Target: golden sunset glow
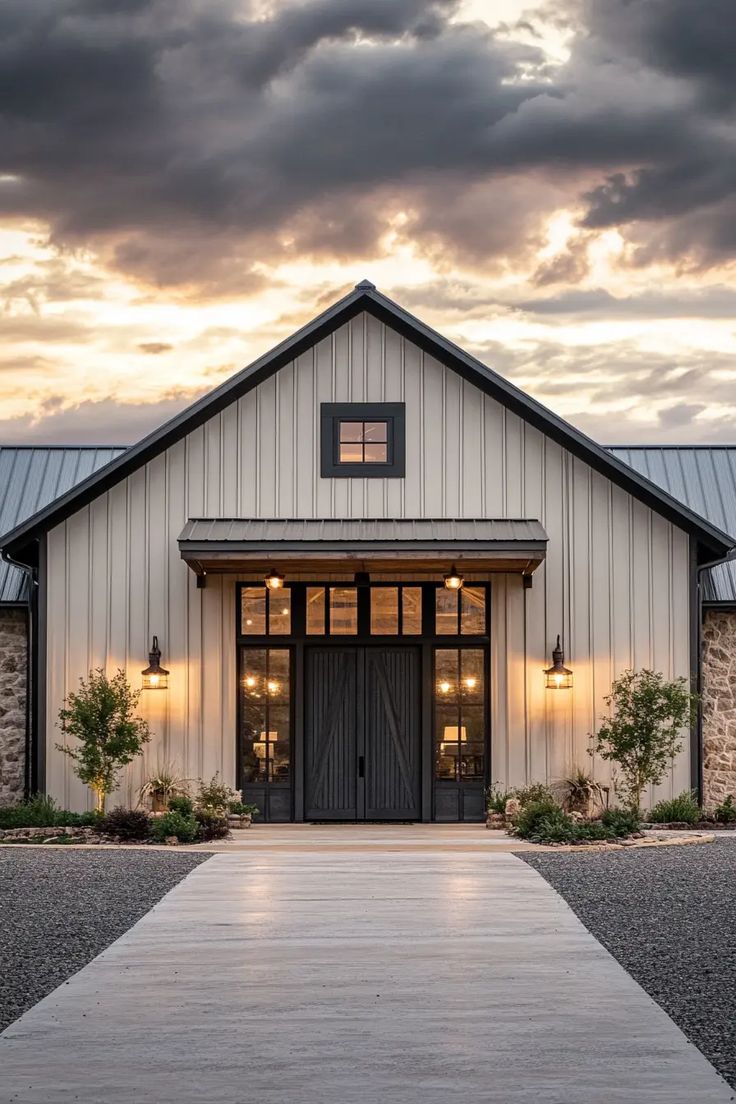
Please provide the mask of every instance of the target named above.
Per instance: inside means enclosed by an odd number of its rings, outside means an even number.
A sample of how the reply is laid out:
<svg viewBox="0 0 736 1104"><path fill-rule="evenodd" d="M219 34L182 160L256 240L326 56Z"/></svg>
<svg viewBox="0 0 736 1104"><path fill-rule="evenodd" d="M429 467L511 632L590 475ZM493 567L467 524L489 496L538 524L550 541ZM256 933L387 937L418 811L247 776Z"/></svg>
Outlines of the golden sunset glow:
<svg viewBox="0 0 736 1104"><path fill-rule="evenodd" d="M307 4L242 4L239 11L219 0L209 7L214 48L190 14L158 5L116 21L98 12L78 20L79 41L122 71L144 41L153 58L162 57L167 19L188 42L187 131L163 95L183 79L174 56L156 70L160 87L143 79L116 141L119 102L108 87L96 120L109 153L90 144L86 103L95 101L94 75L80 77L80 88L50 66L43 106L24 107L22 79L0 176L0 280L1 290L0 441L131 443L294 331L363 278L602 442L729 440L736 389L733 255L717 221L730 226L731 186L718 190L718 165L732 141L705 87L710 77L655 48L661 27L626 23L624 4L528 5L512 0L417 3L404 0L370 18L346 2L334 8L328 29ZM34 78L32 35L10 39L16 73ZM688 136L698 132L708 188L678 183L699 170L688 161ZM78 44L61 2L53 10L60 23L55 49L72 57ZM212 116L209 47L221 51L218 112ZM646 191L658 172L664 181L655 202ZM36 155L30 118L45 127ZM163 147L158 159L144 152L159 138ZM77 170L64 159L76 141ZM39 17L30 5L24 18L30 28Z"/></svg>

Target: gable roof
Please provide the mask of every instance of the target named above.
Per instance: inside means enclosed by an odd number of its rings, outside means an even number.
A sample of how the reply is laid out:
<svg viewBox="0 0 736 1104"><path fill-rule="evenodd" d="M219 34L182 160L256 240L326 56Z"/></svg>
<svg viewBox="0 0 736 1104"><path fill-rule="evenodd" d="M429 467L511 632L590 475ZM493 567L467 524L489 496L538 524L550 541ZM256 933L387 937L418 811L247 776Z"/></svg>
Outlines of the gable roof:
<svg viewBox="0 0 736 1104"><path fill-rule="evenodd" d="M1 446L0 451L0 534L20 524L125 451L119 447L78 446L74 447L15 447ZM18 603L27 601L28 578L25 572L0 559L0 603Z"/></svg>
<svg viewBox="0 0 736 1104"><path fill-rule="evenodd" d="M610 451L673 496L726 532L736 532L736 446L611 446ZM710 603L724 603L736 606L736 561L729 561L707 570L703 575L703 601Z"/></svg>
<svg viewBox="0 0 736 1104"><path fill-rule="evenodd" d="M30 547L37 538L192 431L364 310L452 369L636 497L697 538L700 559L707 560L725 555L735 542L715 526L698 515L534 399L400 307L365 279L355 289L284 341L137 443L102 468L7 533L2 540L3 553L29 563L33 557Z"/></svg>

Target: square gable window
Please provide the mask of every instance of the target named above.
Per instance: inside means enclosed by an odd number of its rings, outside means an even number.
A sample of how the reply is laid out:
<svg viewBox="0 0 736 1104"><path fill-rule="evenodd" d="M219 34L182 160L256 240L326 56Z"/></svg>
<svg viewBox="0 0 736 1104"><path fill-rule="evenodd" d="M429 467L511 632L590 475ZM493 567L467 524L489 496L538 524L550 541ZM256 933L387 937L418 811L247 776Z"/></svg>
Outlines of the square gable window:
<svg viewBox="0 0 736 1104"><path fill-rule="evenodd" d="M405 403L322 403L321 408L321 477L405 477Z"/></svg>

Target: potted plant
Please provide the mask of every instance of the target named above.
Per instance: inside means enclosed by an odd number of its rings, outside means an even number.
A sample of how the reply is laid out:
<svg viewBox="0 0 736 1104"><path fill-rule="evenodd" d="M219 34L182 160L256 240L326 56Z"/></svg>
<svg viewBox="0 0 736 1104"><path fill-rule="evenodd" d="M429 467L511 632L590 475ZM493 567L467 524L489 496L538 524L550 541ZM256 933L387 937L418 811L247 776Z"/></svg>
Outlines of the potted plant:
<svg viewBox="0 0 736 1104"><path fill-rule="evenodd" d="M150 799L152 812L159 813L167 811L169 807L169 802L172 797L186 795L188 780L180 776L172 763L158 765L140 788L138 796L140 801Z"/></svg>
<svg viewBox="0 0 736 1104"><path fill-rule="evenodd" d="M259 810L255 804L244 803L241 801L231 801L228 805L228 824L231 829L247 829L251 827L253 816L257 815Z"/></svg>

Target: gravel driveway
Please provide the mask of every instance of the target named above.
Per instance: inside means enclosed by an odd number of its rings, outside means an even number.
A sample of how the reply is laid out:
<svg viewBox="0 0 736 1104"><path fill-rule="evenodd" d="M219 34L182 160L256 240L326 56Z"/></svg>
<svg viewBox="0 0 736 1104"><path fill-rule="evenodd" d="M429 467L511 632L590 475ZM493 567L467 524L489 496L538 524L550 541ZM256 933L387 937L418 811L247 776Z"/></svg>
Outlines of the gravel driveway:
<svg viewBox="0 0 736 1104"><path fill-rule="evenodd" d="M15 846L0 848L0 1031L92 959L144 915L157 901L209 855L126 849L78 850Z"/></svg>
<svg viewBox="0 0 736 1104"><path fill-rule="evenodd" d="M662 1007L732 1086L736 1088L736 839L704 845L592 854L525 853L518 856L541 873L570 905L591 932Z"/></svg>

